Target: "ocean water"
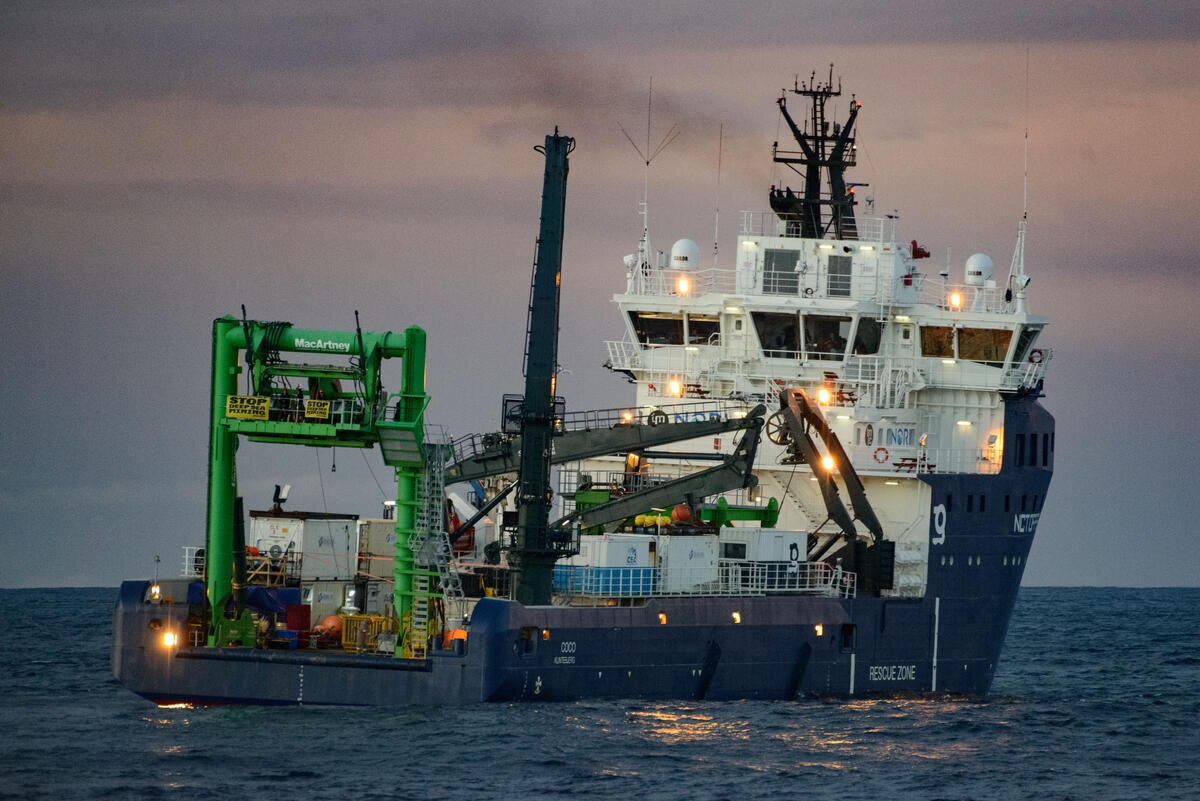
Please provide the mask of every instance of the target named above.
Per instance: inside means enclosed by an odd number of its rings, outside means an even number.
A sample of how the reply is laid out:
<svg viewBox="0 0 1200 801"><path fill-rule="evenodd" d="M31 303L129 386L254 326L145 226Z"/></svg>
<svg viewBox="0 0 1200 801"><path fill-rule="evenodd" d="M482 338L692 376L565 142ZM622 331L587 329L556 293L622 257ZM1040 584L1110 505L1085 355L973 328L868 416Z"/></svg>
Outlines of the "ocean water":
<svg viewBox="0 0 1200 801"><path fill-rule="evenodd" d="M78 799L516 799L553 798L754 799L1200 799L1200 589L1097 589L1029 588L1021 591L992 695L986 701L914 700L699 703L608 702L423 709L251 708L159 709L126 691L110 676L109 659L110 618L115 589L0 590L7 636L0 658L0 799Z"/></svg>

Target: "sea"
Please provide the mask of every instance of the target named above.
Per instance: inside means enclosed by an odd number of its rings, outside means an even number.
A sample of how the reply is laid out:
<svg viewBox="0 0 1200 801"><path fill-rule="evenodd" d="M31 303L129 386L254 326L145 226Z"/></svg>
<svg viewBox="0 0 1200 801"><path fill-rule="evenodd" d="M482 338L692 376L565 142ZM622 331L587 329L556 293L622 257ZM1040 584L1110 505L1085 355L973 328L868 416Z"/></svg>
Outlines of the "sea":
<svg viewBox="0 0 1200 801"><path fill-rule="evenodd" d="M0 654L0 799L453 799L526 801L545 798L680 799L1113 799L1200 800L1200 589L1024 588L1020 594L991 696L984 700L926 699L720 703L619 701L426 708L159 708L127 692L110 675L110 620L116 589L0 590L7 640Z"/></svg>

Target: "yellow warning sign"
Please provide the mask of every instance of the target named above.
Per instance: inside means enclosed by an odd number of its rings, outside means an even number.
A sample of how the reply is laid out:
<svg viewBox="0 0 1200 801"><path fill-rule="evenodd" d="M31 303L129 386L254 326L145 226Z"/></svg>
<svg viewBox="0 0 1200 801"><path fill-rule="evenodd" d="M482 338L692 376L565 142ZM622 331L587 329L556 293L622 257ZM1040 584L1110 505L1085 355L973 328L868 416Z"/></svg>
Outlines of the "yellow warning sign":
<svg viewBox="0 0 1200 801"><path fill-rule="evenodd" d="M226 411L226 417L253 420L269 420L269 398L260 396L234 396L227 396Z"/></svg>
<svg viewBox="0 0 1200 801"><path fill-rule="evenodd" d="M328 400L306 400L304 412L306 418L313 419L329 419L330 415L331 402Z"/></svg>

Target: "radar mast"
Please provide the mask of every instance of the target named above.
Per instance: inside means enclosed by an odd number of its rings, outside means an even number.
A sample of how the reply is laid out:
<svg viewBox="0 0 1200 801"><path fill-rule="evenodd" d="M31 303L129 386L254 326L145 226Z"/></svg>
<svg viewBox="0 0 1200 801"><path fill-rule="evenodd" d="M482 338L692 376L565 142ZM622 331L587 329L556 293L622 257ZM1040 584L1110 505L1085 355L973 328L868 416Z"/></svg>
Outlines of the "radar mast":
<svg viewBox="0 0 1200 801"><path fill-rule="evenodd" d="M817 82L814 71L807 82L795 81L793 89L787 91L776 100L782 114L800 150L781 150L777 141L773 146L773 160L804 177L803 194L797 194L788 186L771 187L770 207L786 225L788 235L815 238L857 239L854 186L863 184L847 184L844 177L845 169L857 164L853 128L861 104L851 97L849 116L844 124L826 119L826 102L841 95L840 78L836 89L833 84L833 67L831 63L828 81ZM801 127L787 110L786 98L788 92L807 98L810 107ZM823 176L828 178L829 193L823 193Z"/></svg>

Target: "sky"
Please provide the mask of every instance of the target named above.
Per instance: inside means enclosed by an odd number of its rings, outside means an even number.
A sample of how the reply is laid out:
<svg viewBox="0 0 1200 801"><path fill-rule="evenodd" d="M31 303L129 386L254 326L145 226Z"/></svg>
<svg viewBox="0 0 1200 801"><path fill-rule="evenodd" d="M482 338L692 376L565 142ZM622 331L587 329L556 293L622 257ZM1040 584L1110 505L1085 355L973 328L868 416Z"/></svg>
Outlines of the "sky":
<svg viewBox="0 0 1200 801"><path fill-rule="evenodd" d="M0 397L0 587L111 586L126 578L177 572L184 546L203 543L211 320L228 312L315 328L352 329L356 309L369 332L421 325L429 334L430 419L457 434L498 429L501 394L520 391L525 312L538 219L543 160L532 148L556 127L577 139L568 186L563 276L560 390L573 410L627 403L632 388L602 368L605 340L624 336L611 295L625 286L622 257L636 248L645 169L621 129L644 144L648 90L653 84L652 144L676 124L682 132L649 169L650 229L658 250L685 236L718 251L732 253L740 210L763 210L776 174L768 148L782 137L774 99L800 75L833 73L859 101L859 163L850 180L868 182L878 210L899 210L902 240L914 238L956 269L976 251L1007 267L1022 209L1025 130L1029 130L1027 263L1033 309L1052 320L1042 342L1053 349L1044 403L1057 419L1056 470L1025 576L1026 585L1200 585L1192 494L1200 386L1200 274L1192 216L1200 206L1200 10L1194 2L770 2L499 2L486 3L5 3L0 10ZM293 484L290 508L378 514L391 478L375 455L318 449L246 447L240 454L239 484L251 508L267 507L273 483Z"/></svg>

